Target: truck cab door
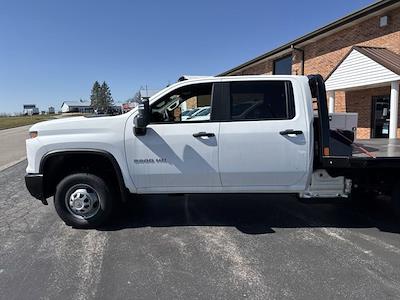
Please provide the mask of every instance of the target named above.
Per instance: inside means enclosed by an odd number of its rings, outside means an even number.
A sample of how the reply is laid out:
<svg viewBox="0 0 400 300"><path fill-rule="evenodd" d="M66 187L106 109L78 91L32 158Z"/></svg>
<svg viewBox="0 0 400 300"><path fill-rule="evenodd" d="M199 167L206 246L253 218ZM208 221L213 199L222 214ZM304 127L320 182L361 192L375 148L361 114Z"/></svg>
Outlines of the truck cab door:
<svg viewBox="0 0 400 300"><path fill-rule="evenodd" d="M272 192L303 191L306 185L312 162L313 151L311 146L312 136L310 115L312 114L303 102L305 97L300 83L293 79L284 80L275 78L270 80L236 81L229 82L229 91L224 94L230 96L226 97L227 122L221 122L219 141L219 164L223 189L232 190L263 192Z"/></svg>
<svg viewBox="0 0 400 300"><path fill-rule="evenodd" d="M126 133L126 140L127 158L131 176L138 192L147 193L167 192L176 193L208 191L213 188L221 188L218 166L219 127L219 122L213 121L212 116L212 83L202 83L187 85L172 91L150 104L152 113L151 122L147 127L145 135L134 136L132 131ZM206 111L200 116L193 115L200 110Z"/></svg>

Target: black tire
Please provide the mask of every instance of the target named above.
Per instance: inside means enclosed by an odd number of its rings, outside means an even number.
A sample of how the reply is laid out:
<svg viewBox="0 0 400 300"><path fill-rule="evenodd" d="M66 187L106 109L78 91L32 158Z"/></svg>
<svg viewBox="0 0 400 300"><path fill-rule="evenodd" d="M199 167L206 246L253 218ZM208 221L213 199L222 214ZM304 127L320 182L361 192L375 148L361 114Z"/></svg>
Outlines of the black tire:
<svg viewBox="0 0 400 300"><path fill-rule="evenodd" d="M350 196L350 201L356 206L363 206L372 203L374 199L373 195L371 193L361 189L353 189Z"/></svg>
<svg viewBox="0 0 400 300"><path fill-rule="evenodd" d="M394 212L396 216L400 217L400 183L398 183L393 186L391 201L391 202Z"/></svg>
<svg viewBox="0 0 400 300"><path fill-rule="evenodd" d="M113 205L112 200L112 194L103 179L93 174L81 173L77 173L66 177L57 185L54 197L54 203L56 211L60 218L68 225L78 228L95 228L105 223L111 214ZM93 196L88 199L95 199L89 203L91 203L90 208L85 216L83 212L75 212L75 207L69 205L71 197L77 196L77 199L81 197L78 191L84 191ZM78 202L85 211L86 204L82 202L90 201L85 199L82 201Z"/></svg>

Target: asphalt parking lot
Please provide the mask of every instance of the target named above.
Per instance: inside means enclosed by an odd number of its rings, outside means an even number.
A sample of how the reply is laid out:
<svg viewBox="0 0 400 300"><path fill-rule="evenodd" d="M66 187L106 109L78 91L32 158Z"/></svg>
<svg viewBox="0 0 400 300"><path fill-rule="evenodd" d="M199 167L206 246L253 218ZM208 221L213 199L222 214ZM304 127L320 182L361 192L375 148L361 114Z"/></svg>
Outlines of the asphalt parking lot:
<svg viewBox="0 0 400 300"><path fill-rule="evenodd" d="M25 188L23 178L26 160L0 173L0 299L127 299L233 299L238 298L261 299L394 299L400 297L400 225L385 205L370 204L361 209L347 203L327 204L304 204L291 197L256 195L199 195L186 197L151 196L141 197L124 209L110 225L99 230L78 230L65 226L56 216L52 204L45 206L31 197Z"/></svg>

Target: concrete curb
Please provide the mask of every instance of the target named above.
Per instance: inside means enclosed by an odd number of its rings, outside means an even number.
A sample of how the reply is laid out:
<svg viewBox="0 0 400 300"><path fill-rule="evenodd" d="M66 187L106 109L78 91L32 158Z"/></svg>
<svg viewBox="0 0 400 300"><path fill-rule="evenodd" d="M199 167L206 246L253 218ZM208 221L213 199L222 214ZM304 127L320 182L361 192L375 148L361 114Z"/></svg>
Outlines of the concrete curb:
<svg viewBox="0 0 400 300"><path fill-rule="evenodd" d="M19 159L12 162L6 164L2 166L0 166L0 172L3 171L8 168L13 166L18 163L23 161L27 158L26 157L25 155L24 157L22 157Z"/></svg>
<svg viewBox="0 0 400 300"><path fill-rule="evenodd" d="M24 125L15 127L0 129L0 132L11 131L16 129L20 129L25 128L27 129L33 126L35 124L27 124L29 125ZM28 132L26 134L28 137Z"/></svg>

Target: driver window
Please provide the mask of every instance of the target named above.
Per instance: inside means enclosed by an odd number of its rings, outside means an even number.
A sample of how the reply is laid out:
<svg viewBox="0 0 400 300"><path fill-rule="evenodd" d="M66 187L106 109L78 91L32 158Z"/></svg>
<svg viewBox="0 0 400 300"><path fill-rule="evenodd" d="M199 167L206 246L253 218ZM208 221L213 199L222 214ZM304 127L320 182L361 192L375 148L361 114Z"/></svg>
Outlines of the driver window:
<svg viewBox="0 0 400 300"><path fill-rule="evenodd" d="M152 115L151 119L151 123L197 122L210 120L211 108L211 101L212 83L205 83L203 84L199 84L187 86L177 89L163 97L151 106Z"/></svg>

